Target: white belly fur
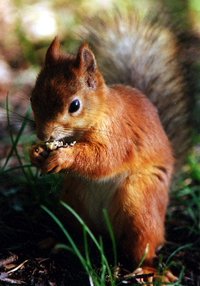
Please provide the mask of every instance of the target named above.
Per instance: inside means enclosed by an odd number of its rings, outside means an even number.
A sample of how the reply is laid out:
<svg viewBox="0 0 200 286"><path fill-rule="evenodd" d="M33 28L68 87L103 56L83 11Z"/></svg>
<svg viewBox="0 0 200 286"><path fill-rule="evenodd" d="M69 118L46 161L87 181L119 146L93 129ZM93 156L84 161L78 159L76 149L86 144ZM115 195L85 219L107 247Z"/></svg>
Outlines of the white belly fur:
<svg viewBox="0 0 200 286"><path fill-rule="evenodd" d="M107 209L108 213L111 206L112 206L112 202L117 191L124 180L124 176L120 176L108 180L88 181L84 180L77 177L73 179L76 181L74 190L70 189L69 185L68 192L74 195L83 207L86 212L89 219L98 231L108 231L106 226L105 221L103 214L103 209ZM76 188L76 183L82 187ZM80 185L80 180L82 181Z"/></svg>

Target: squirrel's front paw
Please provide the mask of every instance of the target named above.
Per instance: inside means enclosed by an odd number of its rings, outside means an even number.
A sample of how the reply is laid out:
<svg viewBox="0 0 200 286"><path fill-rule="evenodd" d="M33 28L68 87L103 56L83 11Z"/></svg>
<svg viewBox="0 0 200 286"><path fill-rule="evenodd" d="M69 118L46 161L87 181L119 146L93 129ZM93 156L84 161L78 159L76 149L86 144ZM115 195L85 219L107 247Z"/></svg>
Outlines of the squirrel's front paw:
<svg viewBox="0 0 200 286"><path fill-rule="evenodd" d="M42 166L49 155L49 151L47 151L46 147L42 145L33 145L29 153L30 155L30 159L33 165L38 166L36 167L42 168Z"/></svg>
<svg viewBox="0 0 200 286"><path fill-rule="evenodd" d="M44 162L44 163L41 167L42 174L43 173L57 173L65 169L67 169L72 165L73 159L72 152L72 147L67 147L69 148L59 148L55 150L50 152L48 157L47 158Z"/></svg>

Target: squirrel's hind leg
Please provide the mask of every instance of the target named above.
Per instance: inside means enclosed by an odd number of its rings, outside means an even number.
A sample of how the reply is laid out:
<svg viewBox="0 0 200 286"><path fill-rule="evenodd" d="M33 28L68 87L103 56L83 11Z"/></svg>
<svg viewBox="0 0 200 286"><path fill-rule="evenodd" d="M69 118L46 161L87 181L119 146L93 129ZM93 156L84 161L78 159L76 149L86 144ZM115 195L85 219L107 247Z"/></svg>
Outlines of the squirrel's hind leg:
<svg viewBox="0 0 200 286"><path fill-rule="evenodd" d="M147 177L146 182L143 176L141 181L139 178L135 178L133 183L129 178L118 191L118 193L114 200L110 209L110 214L114 229L124 256L126 256L134 262L133 265L138 266L143 260L141 273L149 273L149 270L153 271L155 277L159 277L157 270L153 268L154 260L156 256L156 251L165 241L165 231L164 227L166 210L168 203L168 189L163 182L153 181L152 178ZM163 277L163 282L167 281L171 282L177 280L175 276L169 272L169 276L166 272Z"/></svg>

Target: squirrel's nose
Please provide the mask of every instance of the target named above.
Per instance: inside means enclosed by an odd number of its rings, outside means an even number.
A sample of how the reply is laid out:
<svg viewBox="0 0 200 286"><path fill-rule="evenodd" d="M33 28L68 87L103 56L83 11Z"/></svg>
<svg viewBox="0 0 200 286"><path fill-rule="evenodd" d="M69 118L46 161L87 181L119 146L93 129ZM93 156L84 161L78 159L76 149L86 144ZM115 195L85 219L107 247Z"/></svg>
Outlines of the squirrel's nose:
<svg viewBox="0 0 200 286"><path fill-rule="evenodd" d="M42 141L54 141L55 140L54 136L50 135L52 134L45 133L44 131L40 131L38 132L37 133L37 137Z"/></svg>
<svg viewBox="0 0 200 286"><path fill-rule="evenodd" d="M55 136L56 135L55 132L55 125L50 122L51 123L42 122L38 122L40 123L36 124L36 129L37 137L42 141L54 141L56 139Z"/></svg>

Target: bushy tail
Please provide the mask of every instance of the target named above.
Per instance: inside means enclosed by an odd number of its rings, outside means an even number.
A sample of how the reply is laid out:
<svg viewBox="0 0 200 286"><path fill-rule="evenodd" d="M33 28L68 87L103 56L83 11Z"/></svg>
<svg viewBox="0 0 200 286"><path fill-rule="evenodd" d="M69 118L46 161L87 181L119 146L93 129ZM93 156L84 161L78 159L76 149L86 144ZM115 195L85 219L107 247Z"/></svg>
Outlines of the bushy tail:
<svg viewBox="0 0 200 286"><path fill-rule="evenodd" d="M123 14L117 13L117 15L101 18L95 18L87 28L87 35L89 43L96 53L99 65L108 83L123 83L137 88L147 95L157 108L163 125L172 143L177 161L177 165L181 162L190 146L191 138L190 118L191 112L190 103L191 99L188 93L187 79L186 79L180 46L175 35L170 29L156 21L148 20L148 17L141 19L133 13L125 13Z"/></svg>

